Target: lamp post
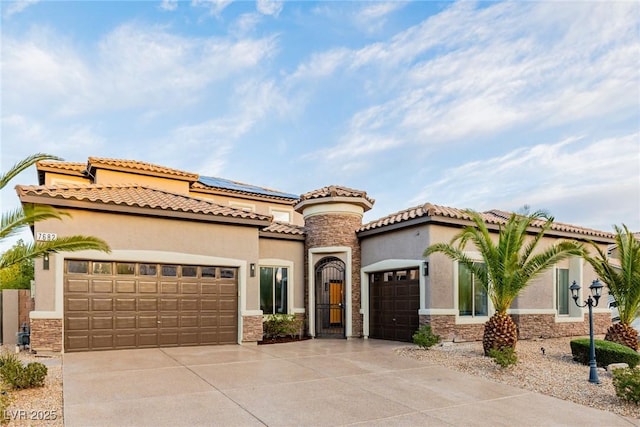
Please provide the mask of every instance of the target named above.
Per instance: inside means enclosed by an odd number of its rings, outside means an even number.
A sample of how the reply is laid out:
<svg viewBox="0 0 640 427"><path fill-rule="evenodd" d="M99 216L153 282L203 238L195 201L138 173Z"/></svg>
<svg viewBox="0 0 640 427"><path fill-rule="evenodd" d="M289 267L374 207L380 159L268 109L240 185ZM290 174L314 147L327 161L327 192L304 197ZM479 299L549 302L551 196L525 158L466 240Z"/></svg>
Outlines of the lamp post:
<svg viewBox="0 0 640 427"><path fill-rule="evenodd" d="M598 279L594 280L589 288L591 292L584 304L580 305L578 302L580 286L574 281L570 288L572 296L576 305L581 308L588 306L589 310L590 349L590 358L589 365L590 367L589 382L597 384L600 384L597 372L597 366L596 362L594 338L593 323L593 315L592 308L598 305L599 299L601 296L603 286Z"/></svg>

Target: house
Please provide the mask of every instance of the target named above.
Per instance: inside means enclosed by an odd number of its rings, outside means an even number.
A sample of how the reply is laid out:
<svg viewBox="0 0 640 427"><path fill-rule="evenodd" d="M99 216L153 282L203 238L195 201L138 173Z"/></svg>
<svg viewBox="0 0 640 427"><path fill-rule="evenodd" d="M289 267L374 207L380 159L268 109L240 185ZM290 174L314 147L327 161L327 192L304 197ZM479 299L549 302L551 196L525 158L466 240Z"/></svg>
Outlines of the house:
<svg viewBox="0 0 640 427"><path fill-rule="evenodd" d="M36 263L34 295L35 307L30 316L32 349L70 352L169 346L254 343L262 339L263 314L290 313L304 319L306 332L313 337L361 337L409 341L420 323L430 323L437 333L450 340L473 340L481 338L483 324L492 313L491 303L469 273L437 253L425 261L421 253L433 242L446 241L470 221L463 210L424 204L363 225L362 217L375 203L366 192L333 185L299 195L178 170L138 161L90 157L86 163L43 161L37 164L39 185L15 187L22 204L51 205L72 215L69 219L37 222L33 229L34 237L40 240L75 234L95 235L107 241L113 250L109 253L90 251L52 254ZM576 257L551 268L520 295L510 309L522 337L580 335L589 330L585 312L570 301L568 287L574 279L584 286L596 278L588 263ZM605 248L613 242L612 234L556 222L545 238L546 245L561 239L591 240ZM490 228L496 231L509 215L501 211L490 211L483 214ZM604 333L611 320L607 307L595 310L596 331Z"/></svg>

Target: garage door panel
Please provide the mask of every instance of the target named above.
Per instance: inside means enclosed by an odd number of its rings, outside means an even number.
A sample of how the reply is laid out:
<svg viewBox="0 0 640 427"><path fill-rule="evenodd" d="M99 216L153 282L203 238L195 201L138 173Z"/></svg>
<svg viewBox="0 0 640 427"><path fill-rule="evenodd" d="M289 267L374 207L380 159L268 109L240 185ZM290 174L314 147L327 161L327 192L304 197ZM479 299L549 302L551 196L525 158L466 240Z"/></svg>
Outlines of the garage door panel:
<svg viewBox="0 0 640 427"><path fill-rule="evenodd" d="M126 263L128 269L120 271L120 265L125 263L83 261L88 267L81 272L65 273L64 297L65 323L65 351L85 351L127 348L142 348L188 345L206 345L238 342L238 289L236 268ZM165 276L158 275L161 270Z"/></svg>
<svg viewBox="0 0 640 427"><path fill-rule="evenodd" d="M199 303L198 305L199 300L195 298L181 298L180 301L180 310L183 311L197 311L198 309Z"/></svg>
<svg viewBox="0 0 640 427"><path fill-rule="evenodd" d="M157 312L158 310L158 302L157 298L140 297L139 299L138 297L138 311L150 311Z"/></svg>
<svg viewBox="0 0 640 427"><path fill-rule="evenodd" d="M97 330L101 329L106 330L110 330L114 329L114 322L113 317L109 316L94 316L91 320L91 326L93 330Z"/></svg>
<svg viewBox="0 0 640 427"><path fill-rule="evenodd" d="M65 344L65 348L70 351L84 351L89 350L89 337L87 333L78 335L72 334L68 334Z"/></svg>
<svg viewBox="0 0 640 427"><path fill-rule="evenodd" d="M151 293L155 294L158 293L158 283L154 281L153 282L149 281L139 281L138 287L140 293Z"/></svg>
<svg viewBox="0 0 640 427"><path fill-rule="evenodd" d="M175 328L179 327L179 325L178 316L164 316L164 315L160 317L160 324L162 328Z"/></svg>
<svg viewBox="0 0 640 427"><path fill-rule="evenodd" d="M161 292L164 294L177 294L178 292L178 283L176 282L161 282Z"/></svg>
<svg viewBox="0 0 640 427"><path fill-rule="evenodd" d="M178 300L177 298L161 298L160 303L161 311L177 311L179 307Z"/></svg>
<svg viewBox="0 0 640 427"><path fill-rule="evenodd" d="M136 282L132 280L116 280L116 293L135 293L136 291Z"/></svg>
<svg viewBox="0 0 640 427"><path fill-rule="evenodd" d="M67 317L65 325L65 329L71 331L85 331L89 329L89 318L88 314L83 316L71 316Z"/></svg>
<svg viewBox="0 0 640 427"><path fill-rule="evenodd" d="M137 345L137 336L135 332L132 331L128 333L124 332L115 334L115 348L135 348Z"/></svg>
<svg viewBox="0 0 640 427"><path fill-rule="evenodd" d="M188 282L186 283L182 283L181 286L181 293L186 294L198 294L199 292L199 284L197 283L192 283Z"/></svg>
<svg viewBox="0 0 640 427"><path fill-rule="evenodd" d="M113 300L111 297L107 298L97 298L93 297L95 298L91 298L91 307L92 311L113 311Z"/></svg>
<svg viewBox="0 0 640 427"><path fill-rule="evenodd" d="M197 327L198 325L198 316L192 316L194 315L188 316L183 316L180 316L180 327Z"/></svg>
<svg viewBox="0 0 640 427"><path fill-rule="evenodd" d="M92 280L91 283L91 292L96 293L112 293L113 291L113 281L109 280Z"/></svg>
<svg viewBox="0 0 640 427"><path fill-rule="evenodd" d="M67 282L65 291L68 293L89 293L89 279L68 279Z"/></svg>
<svg viewBox="0 0 640 427"><path fill-rule="evenodd" d="M95 333L91 335L90 343L92 349L110 349L114 348L114 334L103 334Z"/></svg>
<svg viewBox="0 0 640 427"><path fill-rule="evenodd" d="M116 311L136 311L137 306L136 303L136 298L131 297L133 298L116 298L115 302L116 308L115 306Z"/></svg>
<svg viewBox="0 0 640 427"><path fill-rule="evenodd" d="M154 328L154 329L158 327L158 317L155 315L139 315L138 318L138 323L137 327L142 329L149 328Z"/></svg>
<svg viewBox="0 0 640 427"><path fill-rule="evenodd" d="M135 329L137 325L136 324L136 319L135 315L117 315L115 319L115 328L119 330L126 329Z"/></svg>
<svg viewBox="0 0 640 427"><path fill-rule="evenodd" d="M71 312L76 311L82 311L86 312L89 311L89 302L88 298L84 297L80 297L74 298L69 297L66 299L67 305L67 310Z"/></svg>

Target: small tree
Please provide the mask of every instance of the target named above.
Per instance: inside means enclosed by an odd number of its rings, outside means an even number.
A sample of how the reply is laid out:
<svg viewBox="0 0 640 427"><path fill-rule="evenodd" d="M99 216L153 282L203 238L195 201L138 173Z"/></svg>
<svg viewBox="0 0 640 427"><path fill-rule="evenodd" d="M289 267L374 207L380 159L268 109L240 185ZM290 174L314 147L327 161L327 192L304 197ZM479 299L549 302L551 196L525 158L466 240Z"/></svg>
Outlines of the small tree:
<svg viewBox="0 0 640 427"><path fill-rule="evenodd" d="M571 241L561 241L535 254L534 252L546 232L551 228L554 218L541 211L526 215L512 214L505 224L500 226L496 244L481 214L474 211L465 211L474 224L466 227L452 239L451 243L437 243L430 246L424 252L425 257L437 252L441 252L464 265L471 271L487 292L496 311L485 324L483 339L484 354L488 356L491 349L515 348L517 341L517 330L514 320L506 314L513 301L530 282L541 273L558 262L573 255L583 255L583 249L581 244ZM472 242L480 253L483 260L482 265L468 257L464 250L467 242ZM538 232L531 233L533 226ZM527 239L530 233L532 238Z"/></svg>
<svg viewBox="0 0 640 427"><path fill-rule="evenodd" d="M628 229L624 223L622 227L614 226L616 233L615 239L618 256L619 264L615 263L594 243L590 242L598 255L594 256L585 255L585 259L590 263L601 280L608 286L609 292L615 299L618 305L620 321L611 325L607 331L605 339L624 345L638 351L638 333L630 324L638 314L640 307L640 241Z"/></svg>
<svg viewBox="0 0 640 427"><path fill-rule="evenodd" d="M0 289L30 289L31 282L34 278L34 263L33 259L26 259L21 262L10 266L4 269L0 270ZM20 240L13 246L25 246L24 240Z"/></svg>

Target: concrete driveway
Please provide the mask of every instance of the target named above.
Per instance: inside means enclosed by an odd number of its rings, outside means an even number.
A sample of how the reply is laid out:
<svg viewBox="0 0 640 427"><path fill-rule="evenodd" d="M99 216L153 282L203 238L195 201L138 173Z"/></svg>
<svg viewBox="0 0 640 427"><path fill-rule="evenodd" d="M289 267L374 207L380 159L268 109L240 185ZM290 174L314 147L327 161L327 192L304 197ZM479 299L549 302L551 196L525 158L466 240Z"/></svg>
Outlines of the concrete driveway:
<svg viewBox="0 0 640 427"><path fill-rule="evenodd" d="M353 425L450 426L633 426L629 419L543 395L492 382L396 355L392 349L405 344L374 340L316 340L294 343L259 346L227 346L189 347L64 354L63 365L65 426L260 426Z"/></svg>

